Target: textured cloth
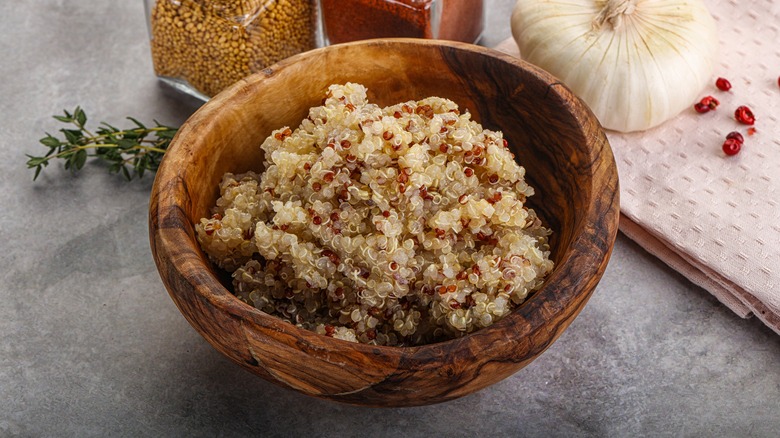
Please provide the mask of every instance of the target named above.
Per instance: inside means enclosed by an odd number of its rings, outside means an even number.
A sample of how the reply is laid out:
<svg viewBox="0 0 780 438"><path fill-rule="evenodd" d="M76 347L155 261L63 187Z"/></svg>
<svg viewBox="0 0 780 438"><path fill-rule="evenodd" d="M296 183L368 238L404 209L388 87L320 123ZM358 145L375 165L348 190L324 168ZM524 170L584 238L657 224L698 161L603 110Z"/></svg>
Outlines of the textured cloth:
<svg viewBox="0 0 780 438"><path fill-rule="evenodd" d="M711 83L700 96L712 95L721 102L717 110L700 115L691 108L656 128L642 132L626 134L608 131L607 135L617 162L621 189L621 231L648 251L712 294L741 317L755 315L780 335L780 84L780 3L772 0L704 0L719 25L720 51ZM726 135L733 130L743 134L745 142L740 153L730 157L723 153L721 147ZM756 116L755 133L750 135L746 126L735 122L734 111L739 105L748 105ZM716 77L726 77L734 86L728 93L715 88ZM519 56L517 46L511 38L495 48Z"/></svg>

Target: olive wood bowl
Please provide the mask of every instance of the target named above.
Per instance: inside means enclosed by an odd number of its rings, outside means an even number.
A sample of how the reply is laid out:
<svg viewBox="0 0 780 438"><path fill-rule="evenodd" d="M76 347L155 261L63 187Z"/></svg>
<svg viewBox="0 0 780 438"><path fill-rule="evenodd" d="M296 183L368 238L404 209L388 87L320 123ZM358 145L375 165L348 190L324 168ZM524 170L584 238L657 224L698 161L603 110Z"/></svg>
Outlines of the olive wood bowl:
<svg viewBox="0 0 780 438"><path fill-rule="evenodd" d="M327 47L295 56L244 79L207 102L182 125L158 171L150 200L150 238L154 259L169 294L189 323L215 348L240 366L270 381L319 398L372 406L409 406L436 403L460 397L504 379L524 367L549 347L584 307L605 270L616 237L619 215L618 175L612 152L598 121L580 99L548 73L514 57L474 45L429 40L391 39L365 41ZM383 106L430 96L448 97L471 112L487 129L502 130L537 193L529 201L552 231L551 248L555 267L543 286L513 312L491 326L458 339L417 347L387 347L351 343L300 329L239 301L221 281L225 276L203 255L192 226L209 213L218 196L218 185L223 173L262 169L261 143L273 130L285 126L297 127L310 108L320 104L328 85L349 81L367 85L370 100Z"/></svg>

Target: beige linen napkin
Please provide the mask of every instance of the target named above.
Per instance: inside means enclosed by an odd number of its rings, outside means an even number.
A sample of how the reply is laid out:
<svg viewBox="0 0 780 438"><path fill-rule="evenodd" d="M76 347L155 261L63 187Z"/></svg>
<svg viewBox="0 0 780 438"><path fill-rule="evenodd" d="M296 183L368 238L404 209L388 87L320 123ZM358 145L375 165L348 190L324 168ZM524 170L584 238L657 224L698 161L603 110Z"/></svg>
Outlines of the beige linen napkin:
<svg viewBox="0 0 780 438"><path fill-rule="evenodd" d="M720 51L711 83L701 94L714 96L721 102L717 110L700 115L691 108L658 127L647 131L627 134L607 132L618 166L621 189L621 231L668 265L711 293L741 317L755 315L780 335L780 84L780 3L772 0L704 0L719 25ZM741 131L746 141L739 155L728 157L720 149L724 138L731 131ZM734 110L741 105L748 105L756 115L755 133L749 136L747 127L734 121ZM719 91L714 84L717 77L727 77L734 87L728 92ZM495 48L519 56L517 46L511 38Z"/></svg>

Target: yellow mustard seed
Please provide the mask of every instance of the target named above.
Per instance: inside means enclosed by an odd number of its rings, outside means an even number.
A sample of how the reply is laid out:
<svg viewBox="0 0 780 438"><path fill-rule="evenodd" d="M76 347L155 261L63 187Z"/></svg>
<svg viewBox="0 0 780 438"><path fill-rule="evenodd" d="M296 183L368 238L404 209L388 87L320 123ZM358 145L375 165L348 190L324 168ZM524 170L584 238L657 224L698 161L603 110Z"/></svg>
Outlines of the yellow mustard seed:
<svg viewBox="0 0 780 438"><path fill-rule="evenodd" d="M316 45L316 17L315 0L304 0L292 2L281 0L156 0L150 14L151 46L152 57L155 73L159 76L185 81L195 89L206 96L212 96L238 80L294 54L313 49Z"/></svg>

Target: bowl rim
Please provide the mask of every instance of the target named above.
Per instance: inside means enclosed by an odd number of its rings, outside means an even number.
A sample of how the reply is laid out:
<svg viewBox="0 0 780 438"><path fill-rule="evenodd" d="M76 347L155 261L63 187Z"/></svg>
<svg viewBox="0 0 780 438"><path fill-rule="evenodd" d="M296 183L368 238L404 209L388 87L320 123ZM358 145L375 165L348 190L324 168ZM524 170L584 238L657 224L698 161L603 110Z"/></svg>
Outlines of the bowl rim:
<svg viewBox="0 0 780 438"><path fill-rule="evenodd" d="M592 202L600 188L591 188L588 208L582 215L584 222L546 280L543 287L532 294L523 304L489 327L475 331L463 337L423 345L399 347L355 343L324 336L283 321L243 302L225 288L199 254L201 250L193 233L193 224L188 224L187 216L181 209L189 200L185 187L179 185L187 169L177 162L195 146L184 140L198 129L206 129L214 123L213 117L221 104L245 98L244 92L258 82L277 75L289 66L319 56L327 50L342 50L354 46L371 45L390 50L395 45L429 46L437 50L465 51L513 65L546 80L551 93L556 93L568 106L567 111L574 116L576 110L595 118L589 108L555 77L540 68L514 56L492 49L460 42L406 38L384 38L346 43L319 48L293 56L242 79L214 97L194 112L180 128L159 168L152 190L150 205L150 238L156 264L160 270L162 257L175 257L176 262L169 264L177 270L176 274L214 307L234 317L289 334L313 344L327 344L335 348L352 350L368 356L379 354L392 357L411 368L425 366L425 358L442 352L463 349L491 333L502 331L508 336L524 336L542 329L548 318L569 308L568 304L584 293L588 295L577 309L568 309L576 315L593 292L595 284L582 284L574 292L565 290L561 282L564 277L577 276L586 281L598 283L609 260L617 233L619 213L619 194L617 170L610 146L602 129L593 127L593 132L583 132L591 146L588 150L591 158L606 153L611 161L608 166L592 167L591 181L598 175L608 183L613 192L607 202ZM158 212L169 210L179 213L178 217L160 217ZM198 267L196 279L185 267ZM501 346L493 345L482 348L481 353ZM551 344L561 333L557 333L542 350ZM184 251L171 252L172 248L188 248ZM607 227L591 226L604 221ZM172 298L175 292L165 283ZM173 221L173 226L165 226L166 221ZM578 119L578 126L581 130L584 124ZM576 271L572 264L579 263Z"/></svg>

